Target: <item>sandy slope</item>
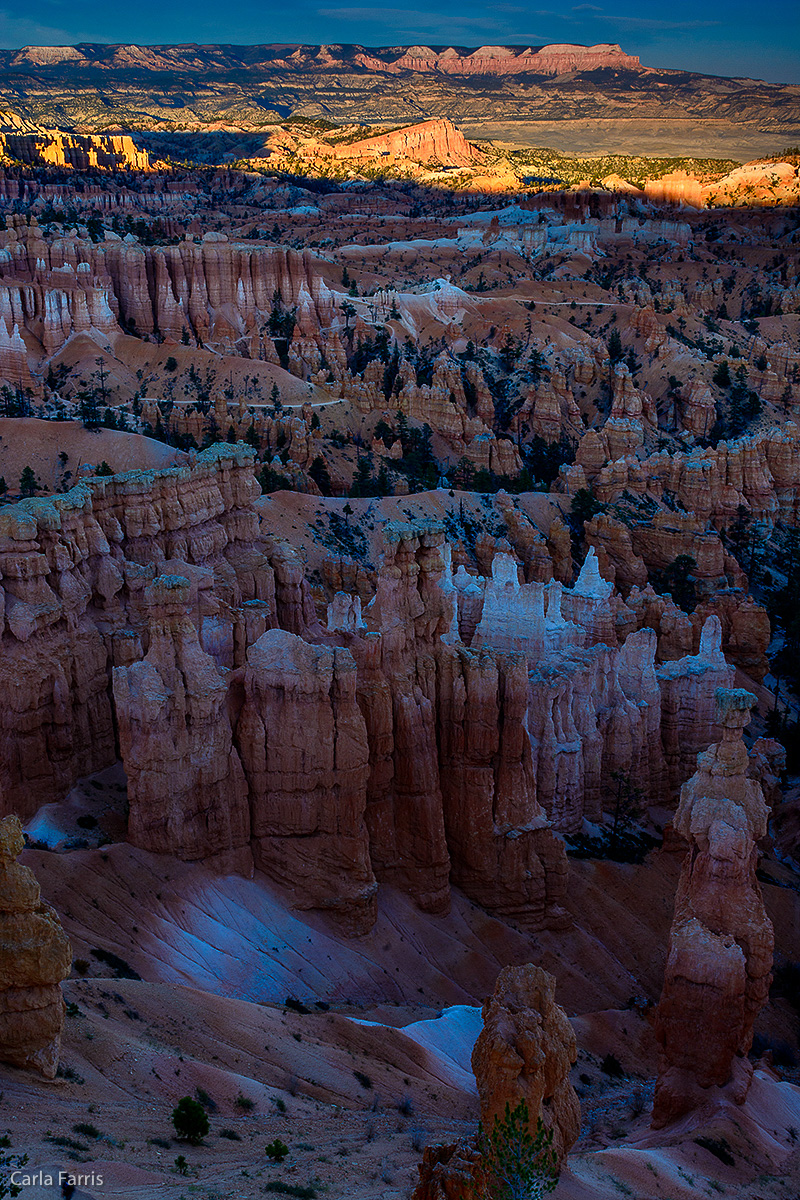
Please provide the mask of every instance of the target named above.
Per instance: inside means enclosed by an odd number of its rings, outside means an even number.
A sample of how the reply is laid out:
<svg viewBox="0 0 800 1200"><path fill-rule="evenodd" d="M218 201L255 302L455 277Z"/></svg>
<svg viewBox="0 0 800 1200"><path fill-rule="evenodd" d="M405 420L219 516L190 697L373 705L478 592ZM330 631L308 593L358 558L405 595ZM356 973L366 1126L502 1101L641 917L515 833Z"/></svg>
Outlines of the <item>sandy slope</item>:
<svg viewBox="0 0 800 1200"><path fill-rule="evenodd" d="M104 1175L104 1184L83 1188L85 1196L145 1200L155 1197L261 1197L269 1181L312 1190L322 1200L406 1200L414 1184L421 1145L474 1130L477 1108L469 1062L482 1002L503 963L536 960L556 974L559 999L572 1015L580 1049L572 1077L582 1100L583 1130L556 1192L556 1200L682 1200L715 1194L776 1200L799 1193L780 1189L783 1172L800 1183L800 1090L760 1070L745 1110L719 1098L690 1119L653 1136L648 1123L657 1056L645 1004L658 996L680 855L655 851L641 867L574 860L569 900L577 925L569 932L529 935L491 918L455 891L449 916L421 915L402 894L382 888L378 924L366 938L343 940L326 916L292 909L292 897L265 878L214 877L205 867L135 850L123 843L64 851L71 839L119 831L125 778L114 768L74 788L68 805L43 809L30 827L40 841L62 846L61 852L30 848L24 855L70 933L81 973L65 983L68 1012L61 1078L50 1084L0 1066L0 1132L9 1129L13 1151L29 1153L32 1163ZM182 1095L210 1096L211 1131L203 1146L190 1148L171 1137L170 1110ZM764 885L781 952L800 959L794 889ZM774 1035L793 1038L792 1013L772 1003L759 1026ZM281 1166L268 1163L263 1147L277 1136L292 1148ZM764 869L781 884L792 880L771 858ZM601 1066L612 1053L624 1074L612 1079ZM88 811L99 823L89 832L75 822ZM25 1200L58 1195L58 1191L28 1189ZM290 994L305 1002L306 1013L284 1005ZM191 1174L179 1176L173 1164L182 1153ZM708 1150L709 1144L734 1157L733 1167Z"/></svg>
<svg viewBox="0 0 800 1200"><path fill-rule="evenodd" d="M85 464L98 465L104 461L116 472L138 469L149 469L178 465L186 459L186 455L161 442L136 434L123 433L109 429L87 430L80 423L69 421L45 421L32 418L5 418L2 423L0 438L0 473L5 479L10 492L18 491L20 475L25 466L31 466L40 484L50 492L57 487L65 471L72 472L67 487L77 482L79 468ZM64 452L69 456L63 465L58 456Z"/></svg>

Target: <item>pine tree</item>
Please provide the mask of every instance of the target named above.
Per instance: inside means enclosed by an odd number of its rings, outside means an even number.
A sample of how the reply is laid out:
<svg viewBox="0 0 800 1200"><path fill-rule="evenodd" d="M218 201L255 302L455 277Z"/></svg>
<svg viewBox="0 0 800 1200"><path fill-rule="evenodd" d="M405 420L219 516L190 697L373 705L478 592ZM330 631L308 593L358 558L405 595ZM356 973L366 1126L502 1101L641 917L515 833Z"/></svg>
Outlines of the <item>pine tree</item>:
<svg viewBox="0 0 800 1200"><path fill-rule="evenodd" d="M32 496L36 491L38 487L37 481L32 467L28 465L23 470L20 477L20 491L25 496Z"/></svg>
<svg viewBox="0 0 800 1200"><path fill-rule="evenodd" d="M557 1157L552 1148L553 1134L544 1127L541 1118L537 1120L535 1131L531 1131L530 1111L524 1098L512 1111L507 1101L503 1118L496 1117L491 1134L480 1131L478 1141L483 1161L483 1174L481 1200L537 1200L555 1189L558 1170Z"/></svg>
<svg viewBox="0 0 800 1200"><path fill-rule="evenodd" d="M623 356L623 349L619 330L615 328L612 331L607 343L607 347L610 361L613 364L621 360Z"/></svg>

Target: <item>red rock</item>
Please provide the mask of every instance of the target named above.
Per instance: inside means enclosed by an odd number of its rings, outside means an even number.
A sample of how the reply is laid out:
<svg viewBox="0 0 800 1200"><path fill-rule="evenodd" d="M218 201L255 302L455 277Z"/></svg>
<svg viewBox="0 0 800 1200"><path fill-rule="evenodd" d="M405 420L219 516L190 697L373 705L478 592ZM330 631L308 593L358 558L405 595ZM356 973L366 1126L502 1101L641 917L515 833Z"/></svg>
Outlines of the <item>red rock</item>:
<svg viewBox="0 0 800 1200"><path fill-rule="evenodd" d="M0 821L0 1060L18 1067L32 1068L52 1080L57 1070L64 1019L64 1005L59 984L71 971L72 950L54 910L41 900L39 886L31 870L15 861L25 847L20 818L11 815Z"/></svg>
<svg viewBox="0 0 800 1200"><path fill-rule="evenodd" d="M473 1050L472 1065L476 1077L483 1129L491 1133L496 1118L503 1118L507 1103L513 1111L523 1099L527 1102L532 1127L540 1119L553 1136L552 1147L560 1161L576 1141L580 1130L580 1104L569 1078L570 1067L575 1061L577 1052L574 1032L564 1012L555 1002L556 980L539 966L529 965L505 968L500 974L493 995L486 1000L482 1010L484 1025Z"/></svg>
<svg viewBox="0 0 800 1200"><path fill-rule="evenodd" d="M526 726L528 680L525 659L520 655L502 655L486 650L474 653L460 646L442 647L437 655L437 705L439 728L439 758L446 834L451 863L451 878L468 896L489 910L511 917L530 928L561 927L569 923L562 905L568 873L563 841L555 836L537 799L529 735Z"/></svg>
<svg viewBox="0 0 800 1200"><path fill-rule="evenodd" d="M174 854L181 859L214 859L221 871L252 873L247 785L241 764L232 743L230 724L226 718L227 682L210 656L201 649L196 630L188 617L189 582L178 576L159 576L147 590L145 601L149 617L149 650L142 661L114 669L113 684L122 759L128 779L129 814L128 837L132 844L151 851Z"/></svg>
<svg viewBox="0 0 800 1200"><path fill-rule="evenodd" d="M244 702L236 727L236 741L250 788L253 853L256 865L293 892L295 906L330 911L350 936L367 932L375 922L377 885L371 868L365 813L369 758L366 726L356 701L356 665L349 650L311 645L290 632L277 629L266 631L248 651L244 681Z"/></svg>
<svg viewBox="0 0 800 1200"><path fill-rule="evenodd" d="M485 155L467 141L450 120L444 118L427 121L384 134L324 149L334 158L348 160L378 160L382 164L412 161L423 163L435 162L444 166L462 166L485 161Z"/></svg>
<svg viewBox="0 0 800 1200"><path fill-rule="evenodd" d="M653 1125L658 1128L705 1103L717 1089L725 1088L738 1103L744 1102L753 1072L747 1057L752 1041L754 1020L767 1000L771 977L773 934L756 877L757 841L766 834L768 811L760 784L748 776L748 755L741 736L756 698L743 690L718 689L717 716L723 739L698 756L698 770L683 787L673 826L691 844L679 882L663 991L655 1016L655 1032L662 1051L654 1104Z"/></svg>

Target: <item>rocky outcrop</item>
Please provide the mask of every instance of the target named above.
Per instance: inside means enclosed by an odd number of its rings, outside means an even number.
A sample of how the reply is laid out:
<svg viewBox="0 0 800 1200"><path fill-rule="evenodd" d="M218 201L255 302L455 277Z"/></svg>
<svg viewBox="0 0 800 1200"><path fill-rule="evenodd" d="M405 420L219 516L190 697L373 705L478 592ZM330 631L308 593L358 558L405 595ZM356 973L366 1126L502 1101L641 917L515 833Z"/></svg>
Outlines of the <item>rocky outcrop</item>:
<svg viewBox="0 0 800 1200"><path fill-rule="evenodd" d="M338 301L314 267L311 253L232 242L222 233L207 233L199 244L188 238L177 245L143 246L130 234L124 240L109 231L103 243L75 236L45 238L34 219L30 226L8 218L9 228L0 234L0 313L11 337L14 323L38 342L47 356L60 349L71 333L95 329L109 334L127 330L146 335L157 333L207 346L212 350L266 358L274 357L274 346L265 331L278 293L287 311L296 307L297 330L321 341L320 328L332 325Z"/></svg>
<svg viewBox="0 0 800 1200"><path fill-rule="evenodd" d="M137 149L131 137L127 135L78 134L66 133L57 129L42 129L37 131L14 133L0 132L0 156L7 160L17 161L33 166L68 167L77 171L98 170L116 171L121 170L147 171L152 169L147 151Z"/></svg>
<svg viewBox="0 0 800 1200"><path fill-rule="evenodd" d="M441 72L457 75L500 75L530 72L536 74L555 75L576 71L608 68L641 70L641 65L638 57L625 54L617 44L601 44L590 46L567 44L552 44L534 49L500 46L483 46L466 55L451 47L434 50L424 46L407 47L390 65L396 70L412 70L418 72ZM374 64L386 71L386 64L373 58ZM370 60L365 57L363 65L371 65Z"/></svg>
<svg viewBox="0 0 800 1200"><path fill-rule="evenodd" d="M418 1166L420 1180L412 1195L412 1200L478 1200L485 1195L483 1161L475 1139L463 1139L456 1143L436 1144L425 1147L422 1162Z"/></svg>
<svg viewBox="0 0 800 1200"><path fill-rule="evenodd" d="M0 821L0 1060L15 1066L37 1070L47 1078L54 1078L58 1064L65 1009L59 985L71 970L72 951L55 911L41 899L39 886L31 870L15 862L25 845L19 817L10 816Z"/></svg>
<svg viewBox="0 0 800 1200"><path fill-rule="evenodd" d="M763 431L711 447L671 453L660 451L641 460L631 454L602 466L592 478L596 497L604 503L614 502L627 490L642 494L647 491L657 494L671 493L690 517L684 519L698 521L697 529L728 526L734 522L742 506L753 518L770 526L777 520L794 523L800 510L800 427L791 420L782 425L773 425ZM573 467L565 469L569 490L586 484ZM682 523L677 513L663 513L659 519L677 529ZM575 475L574 485L568 482ZM585 437L594 436L591 430Z"/></svg>
<svg viewBox="0 0 800 1200"><path fill-rule="evenodd" d="M566 886L567 866L562 846L537 798L529 732L527 728L528 683L525 657L470 650L462 646L442 646L437 656L437 703L439 730L439 762L446 834L451 863L451 880L471 898L489 909L538 928L563 926L569 922L561 905Z"/></svg>
<svg viewBox="0 0 800 1200"><path fill-rule="evenodd" d="M252 450L219 445L199 456L195 465L85 480L68 493L5 506L0 513L0 679L9 700L0 713L0 812L29 816L40 804L60 800L79 777L98 771L116 761L115 736L109 684L112 666L128 666L143 656L150 635L145 590L158 574L174 573L190 580L188 603L201 647L223 667L233 667L237 641L263 632L264 622L274 624L274 575L258 533L258 519L251 502L260 491L252 473Z"/></svg>
<svg viewBox="0 0 800 1200"><path fill-rule="evenodd" d="M244 700L236 726L236 740L250 790L253 853L256 865L292 891L296 907L330 911L350 934L366 933L375 922L377 885L372 870L365 813L369 758L367 729L356 699L356 666L349 649L311 645L288 631L275 629L266 632L249 648L243 678Z"/></svg>
<svg viewBox="0 0 800 1200"><path fill-rule="evenodd" d="M376 874L410 891L428 911L445 911L449 906L449 861L445 833L436 736L436 684L434 646L453 623L453 604L437 585L444 571L441 529L436 523L390 524L385 529L385 547L375 596L365 615L373 634L349 643L359 667L359 700L367 725L370 747L367 819Z"/></svg>
<svg viewBox="0 0 800 1200"><path fill-rule="evenodd" d="M653 1115L653 1126L660 1127L703 1104L722 1088L740 1104L745 1099L753 1071L747 1057L752 1041L754 1020L768 999L773 951L773 933L756 876L757 841L766 834L768 811L760 784L748 776L748 754L741 737L756 698L746 691L720 688L716 693L717 718L723 739L698 756L697 771L683 787L673 827L690 843L678 887L663 993L656 1012L655 1029L661 1052Z"/></svg>
<svg viewBox="0 0 800 1200"><path fill-rule="evenodd" d="M344 160L376 161L384 165L391 165L411 161L425 164L432 162L442 166L455 167L484 162L485 156L477 148L467 141L463 134L447 118L424 122L385 134L331 147L328 152L337 159Z"/></svg>
<svg viewBox="0 0 800 1200"><path fill-rule="evenodd" d="M560 1161L577 1139L580 1129L580 1104L568 1076L576 1057L575 1035L565 1013L555 1002L555 979L539 966L529 965L505 968L499 975L493 995L485 1001L482 1011L484 1025L472 1052L472 1067L476 1077L483 1129L490 1133L496 1119L503 1118L507 1103L513 1111L523 1100L527 1102L532 1126L540 1119L553 1136L552 1147Z"/></svg>
<svg viewBox="0 0 800 1200"><path fill-rule="evenodd" d="M377 571L330 569L337 590L322 628L299 553L258 516L251 450L219 444L180 468L88 479L67 494L5 506L0 513L2 648L0 675L10 699L0 715L4 752L0 760L0 801L7 812L61 799L78 777L108 766L117 758L116 733L130 785L130 837L145 848L249 873L252 858L307 906L331 911L349 932L362 933L374 919L375 880L395 885L430 912L447 910L452 880L477 902L533 928L562 926L566 860L559 832L577 832L585 818L599 820L617 773L635 778L649 802L667 799L691 772L691 757L713 738L713 688L733 677L720 648L720 621L711 614L697 654L655 663L692 643L692 623L650 589L630 588L627 605L600 572L600 557L590 548L574 587L544 578L544 539L508 496L500 501L531 582L521 583L519 564L490 537L475 547L489 579L454 570L442 524L429 520L386 524Z"/></svg>
<svg viewBox="0 0 800 1200"><path fill-rule="evenodd" d="M697 654L666 662L658 668L658 677L662 696L661 713L661 736L664 753L669 793L676 795L683 781L687 779L698 754L718 735L716 695L718 689L733 686L735 669L724 657L721 646L722 631L719 619L712 615L705 621Z"/></svg>
<svg viewBox="0 0 800 1200"><path fill-rule="evenodd" d="M196 628L188 617L190 582L181 576L161 575L146 590L144 601L149 620L149 649L143 660L113 669L113 687L121 753L128 781L129 814L127 835L132 844L151 851L170 853L187 860L212 860L222 872L252 873L247 783L232 741L227 712L227 680L214 661L200 646Z"/></svg>
<svg viewBox="0 0 800 1200"><path fill-rule="evenodd" d="M466 1137L455 1143L430 1145L424 1151L422 1163L418 1167L420 1180L411 1200L480 1200L495 1193L496 1188L489 1139L497 1120L502 1121L508 1111L514 1112L523 1100L528 1106L530 1132L534 1134L539 1120L552 1135L551 1147L558 1161L563 1160L579 1135L581 1119L579 1100L569 1080L570 1068L576 1058L576 1039L565 1013L555 1002L555 979L536 965L505 968L498 977L494 994L485 1001L482 1010L484 1024L473 1049L472 1060L480 1104L481 1132L478 1137ZM506 1170L513 1171L514 1163L506 1163Z"/></svg>

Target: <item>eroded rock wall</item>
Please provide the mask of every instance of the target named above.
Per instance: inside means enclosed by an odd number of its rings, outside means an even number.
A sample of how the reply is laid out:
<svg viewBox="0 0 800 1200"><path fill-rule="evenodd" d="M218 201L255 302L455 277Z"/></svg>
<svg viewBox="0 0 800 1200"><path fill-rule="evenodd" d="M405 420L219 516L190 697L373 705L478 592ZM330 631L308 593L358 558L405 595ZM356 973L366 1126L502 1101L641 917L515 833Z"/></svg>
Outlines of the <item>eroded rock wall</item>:
<svg viewBox="0 0 800 1200"><path fill-rule="evenodd" d="M111 764L116 757L110 678L111 666L128 666L144 656L151 636L145 593L157 574L179 574L189 580L188 606L202 646L225 668L233 665L237 637L263 632L263 622L275 623L274 574L258 535L258 519L251 504L259 489L253 475L251 451L222 445L203 453L193 466L86 480L68 493L4 507L0 515L0 675L8 700L0 715L0 811L28 816L42 803L60 800L75 780ZM260 620L251 607L255 601L264 606Z"/></svg>

